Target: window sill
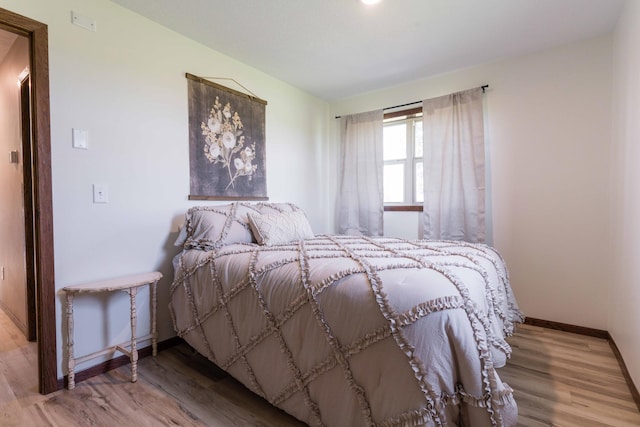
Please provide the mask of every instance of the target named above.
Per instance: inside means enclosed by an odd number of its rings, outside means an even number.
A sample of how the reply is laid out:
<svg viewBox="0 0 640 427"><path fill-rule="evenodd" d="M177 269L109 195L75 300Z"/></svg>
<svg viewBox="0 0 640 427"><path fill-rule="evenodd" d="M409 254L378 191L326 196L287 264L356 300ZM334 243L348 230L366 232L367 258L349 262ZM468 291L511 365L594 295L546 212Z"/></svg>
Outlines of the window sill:
<svg viewBox="0 0 640 427"><path fill-rule="evenodd" d="M421 205L385 205L384 207L384 211L388 211L399 212L403 211L410 212L423 212L423 206Z"/></svg>

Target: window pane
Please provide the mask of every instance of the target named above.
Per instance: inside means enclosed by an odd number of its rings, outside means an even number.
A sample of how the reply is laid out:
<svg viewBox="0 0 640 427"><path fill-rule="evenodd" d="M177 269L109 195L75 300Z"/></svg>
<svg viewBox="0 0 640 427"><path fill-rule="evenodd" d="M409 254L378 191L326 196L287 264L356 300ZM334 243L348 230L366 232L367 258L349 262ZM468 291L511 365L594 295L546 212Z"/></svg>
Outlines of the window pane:
<svg viewBox="0 0 640 427"><path fill-rule="evenodd" d="M423 157L423 122L422 119L414 121L414 126L415 146L414 151L415 149L415 158L419 158Z"/></svg>
<svg viewBox="0 0 640 427"><path fill-rule="evenodd" d="M383 160L395 160L404 159L407 157L406 148L407 144L406 135L406 125L403 123L400 124L383 126Z"/></svg>
<svg viewBox="0 0 640 427"><path fill-rule="evenodd" d="M424 192L423 169L423 163L424 162L420 161L415 163L415 193L414 198L417 203L424 203Z"/></svg>
<svg viewBox="0 0 640 427"><path fill-rule="evenodd" d="M404 164L392 164L384 166L384 203L399 203L404 202Z"/></svg>

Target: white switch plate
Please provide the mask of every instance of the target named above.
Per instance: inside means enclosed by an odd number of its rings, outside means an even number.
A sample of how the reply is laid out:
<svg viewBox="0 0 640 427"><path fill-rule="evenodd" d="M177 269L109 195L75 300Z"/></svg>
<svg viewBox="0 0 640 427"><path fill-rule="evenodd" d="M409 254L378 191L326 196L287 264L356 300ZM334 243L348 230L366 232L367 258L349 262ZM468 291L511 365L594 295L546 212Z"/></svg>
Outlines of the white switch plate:
<svg viewBox="0 0 640 427"><path fill-rule="evenodd" d="M88 131L74 128L72 131L72 144L73 148L82 149L88 149Z"/></svg>
<svg viewBox="0 0 640 427"><path fill-rule="evenodd" d="M93 187L93 202L96 203L108 203L108 186L105 184L94 184Z"/></svg>

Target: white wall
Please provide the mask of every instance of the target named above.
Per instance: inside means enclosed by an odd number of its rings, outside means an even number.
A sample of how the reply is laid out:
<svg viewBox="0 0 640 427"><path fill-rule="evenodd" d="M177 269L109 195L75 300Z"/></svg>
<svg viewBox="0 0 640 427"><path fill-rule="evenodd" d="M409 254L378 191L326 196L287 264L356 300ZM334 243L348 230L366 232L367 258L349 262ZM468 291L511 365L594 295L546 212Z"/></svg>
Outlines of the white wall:
<svg viewBox="0 0 640 427"><path fill-rule="evenodd" d="M615 255L616 262L612 271L616 273L611 283L611 309L609 319L609 330L623 356L628 369L636 385L640 385L640 283L640 105L640 53L637 46L640 39L640 1L627 1L617 27L614 42L614 139L612 169L615 185L612 189L615 197L612 209L615 213L615 245L612 249Z"/></svg>
<svg viewBox="0 0 640 427"><path fill-rule="evenodd" d="M167 296L172 274L171 259L178 251L172 245L185 210L201 202L188 202L189 186L187 84L185 73L234 79L268 102L266 109L267 183L270 201L292 201L308 211L315 232L328 232L330 211L326 203L326 164L321 143L326 137L328 106L325 102L239 62L181 36L106 0L0 0L1 7L47 24L49 31L52 154L56 287L138 272L158 270L165 274L159 293L159 337L161 341L174 335L167 308ZM129 317L127 296L123 293L102 299L76 298L76 356L127 339ZM63 296L59 295L56 308L57 317L59 378L66 371L62 349L67 337L61 333ZM89 150L71 148L72 127L89 131ZM97 32L92 32L71 24L71 10L96 20ZM92 204L92 183L108 184L109 204ZM141 330L149 324L147 293L138 294Z"/></svg>
<svg viewBox="0 0 640 427"><path fill-rule="evenodd" d="M637 121L628 120L617 140L621 152L614 157L614 167L622 167L625 186L612 210L609 192L615 182L609 173L611 122L612 40L607 37L473 68L333 103L330 108L326 103L250 67L185 38L105 0L0 0L0 6L48 24L49 28L56 287L142 271L161 270L165 275L160 288L160 340L174 336L166 309L176 228L185 210L197 203L188 201L189 186L186 81L184 74L232 77L267 101L267 143L268 191L272 201L293 201L306 209L316 232L333 232L337 149L327 128L334 115L366 111L489 84L487 96L493 199L493 243L507 259L515 292L526 315L566 323L611 330L629 365L629 354L639 361L638 336L627 323L638 301L638 293L627 295L640 274L634 263L639 248L632 238L640 228L637 220L640 203L638 176L627 159L637 157ZM128 305L124 294L98 300L77 301L76 355L122 340L128 333ZM631 41L639 39L637 6L616 42L620 71L615 74L638 93L637 74L639 59ZM387 232L405 237L418 237L419 222L415 214L388 215ZM608 302L613 262L609 247L629 254L623 272L618 278L610 311ZM89 151L71 149L71 128L89 130ZM71 24L70 10L98 20L96 34ZM617 234L621 239L618 246L609 226L613 211L632 206ZM110 204L92 204L91 184L109 184ZM57 306L59 377L64 373L63 341L60 297ZM624 118L638 113L638 105L619 99ZM140 297L141 328L148 324L144 292ZM631 362L637 382L639 367ZM622 240L623 230L632 237Z"/></svg>
<svg viewBox="0 0 640 427"><path fill-rule="evenodd" d="M416 101L487 84L486 102L489 131L493 219L493 243L507 261L516 296L526 316L607 330L608 285L611 281L611 261L609 249L613 244L610 227L609 171L611 118L612 39L606 37L484 65L332 103L332 116L371 110ZM385 234L420 237L417 213L385 214Z"/></svg>

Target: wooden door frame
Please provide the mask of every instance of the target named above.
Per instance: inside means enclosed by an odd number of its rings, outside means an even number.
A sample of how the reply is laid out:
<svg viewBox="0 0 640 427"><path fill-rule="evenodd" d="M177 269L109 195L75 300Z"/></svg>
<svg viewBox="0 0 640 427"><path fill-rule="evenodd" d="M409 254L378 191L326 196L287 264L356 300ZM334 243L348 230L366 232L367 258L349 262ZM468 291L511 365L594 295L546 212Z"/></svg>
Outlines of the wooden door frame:
<svg viewBox="0 0 640 427"><path fill-rule="evenodd" d="M33 192L34 185L33 174L33 143L31 127L31 113L32 109L30 83L31 79L29 74L20 82L20 108L22 139L23 186L25 237L26 283L26 337L28 341L37 341L37 329L36 280L35 239Z"/></svg>
<svg viewBox="0 0 640 427"><path fill-rule="evenodd" d="M33 153L33 192L34 222L33 220L34 251L36 268L36 309L39 393L46 394L58 390L56 333L54 255L52 197L51 156L49 78L48 47L48 29L45 24L0 8L0 28L30 38L30 59Z"/></svg>

